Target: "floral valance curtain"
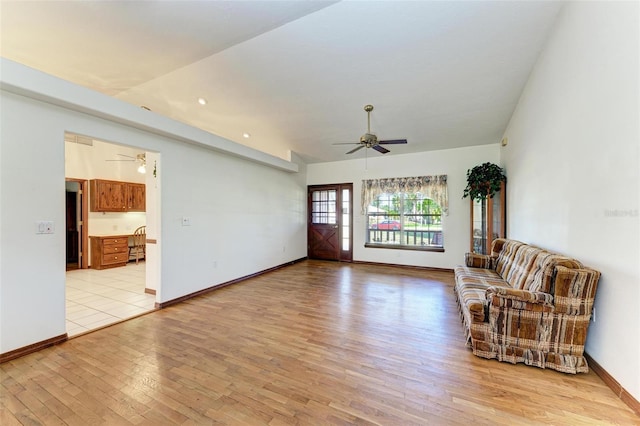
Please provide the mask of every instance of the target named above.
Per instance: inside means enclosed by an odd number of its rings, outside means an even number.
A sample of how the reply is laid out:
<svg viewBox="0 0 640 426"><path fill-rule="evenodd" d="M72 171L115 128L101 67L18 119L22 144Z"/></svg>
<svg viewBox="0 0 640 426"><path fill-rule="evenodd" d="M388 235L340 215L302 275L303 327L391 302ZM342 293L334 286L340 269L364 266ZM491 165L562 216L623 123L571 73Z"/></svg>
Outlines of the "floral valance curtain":
<svg viewBox="0 0 640 426"><path fill-rule="evenodd" d="M443 213L448 214L447 175L439 175L435 176L426 176L395 178L371 179L362 181L361 203L363 216L367 213L368 206L372 204L378 196L384 193L396 193L400 192L411 193L420 193L424 196L434 200L442 209Z"/></svg>

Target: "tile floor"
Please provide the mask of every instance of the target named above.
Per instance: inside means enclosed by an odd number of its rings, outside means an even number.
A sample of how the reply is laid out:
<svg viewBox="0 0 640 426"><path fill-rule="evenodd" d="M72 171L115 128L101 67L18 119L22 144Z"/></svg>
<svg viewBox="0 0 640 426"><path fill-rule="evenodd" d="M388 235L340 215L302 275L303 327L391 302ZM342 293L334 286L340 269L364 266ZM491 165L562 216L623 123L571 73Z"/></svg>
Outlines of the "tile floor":
<svg viewBox="0 0 640 426"><path fill-rule="evenodd" d="M66 276L66 323L67 333L70 337L154 310L155 306L155 295L145 294L145 262L137 264L129 263L123 267L102 270L86 269L67 271Z"/></svg>

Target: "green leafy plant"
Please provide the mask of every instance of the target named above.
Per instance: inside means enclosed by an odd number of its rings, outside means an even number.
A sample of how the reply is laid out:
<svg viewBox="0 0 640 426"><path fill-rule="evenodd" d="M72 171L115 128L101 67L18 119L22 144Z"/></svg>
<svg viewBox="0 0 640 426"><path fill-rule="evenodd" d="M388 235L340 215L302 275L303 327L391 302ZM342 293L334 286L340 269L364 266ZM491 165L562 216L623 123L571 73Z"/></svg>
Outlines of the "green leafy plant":
<svg viewBox="0 0 640 426"><path fill-rule="evenodd" d="M474 200L483 200L487 198L492 198L494 194L500 190L502 182L506 182L506 176L502 168L495 164L486 162L467 171L467 187L465 188L463 198L470 197Z"/></svg>

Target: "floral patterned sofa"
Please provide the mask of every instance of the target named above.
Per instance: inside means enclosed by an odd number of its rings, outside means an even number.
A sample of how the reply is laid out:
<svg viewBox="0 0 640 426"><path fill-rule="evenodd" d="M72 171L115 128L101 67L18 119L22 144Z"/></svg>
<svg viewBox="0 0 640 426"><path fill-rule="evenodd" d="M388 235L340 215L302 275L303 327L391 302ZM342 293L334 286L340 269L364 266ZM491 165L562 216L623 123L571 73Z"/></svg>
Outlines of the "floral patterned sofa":
<svg viewBox="0 0 640 426"><path fill-rule="evenodd" d="M514 363L520 363L570 373L588 372L588 365L583 353L600 272L584 267L579 261L514 240L497 239L493 242L491 255L465 254L465 266L456 266L454 290L465 330L468 345L476 356Z"/></svg>

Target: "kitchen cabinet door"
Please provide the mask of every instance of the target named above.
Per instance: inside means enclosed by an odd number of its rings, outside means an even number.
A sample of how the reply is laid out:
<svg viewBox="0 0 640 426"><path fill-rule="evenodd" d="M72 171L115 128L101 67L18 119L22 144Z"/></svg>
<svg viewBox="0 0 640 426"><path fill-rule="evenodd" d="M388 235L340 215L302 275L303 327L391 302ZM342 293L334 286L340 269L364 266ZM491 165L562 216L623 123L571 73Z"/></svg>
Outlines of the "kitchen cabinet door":
<svg viewBox="0 0 640 426"><path fill-rule="evenodd" d="M95 179L90 181L90 210L93 212L123 212L127 211L127 187L124 182L105 180Z"/></svg>

